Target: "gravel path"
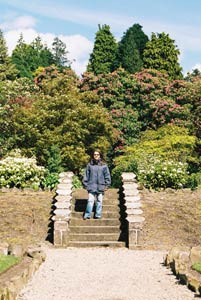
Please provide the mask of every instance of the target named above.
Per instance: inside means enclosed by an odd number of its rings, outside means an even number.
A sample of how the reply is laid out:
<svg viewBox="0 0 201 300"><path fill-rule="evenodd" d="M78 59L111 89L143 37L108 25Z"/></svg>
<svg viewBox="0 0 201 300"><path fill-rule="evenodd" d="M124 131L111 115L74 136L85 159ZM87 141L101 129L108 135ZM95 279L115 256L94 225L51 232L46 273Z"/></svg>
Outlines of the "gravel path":
<svg viewBox="0 0 201 300"><path fill-rule="evenodd" d="M170 270L163 266L163 262L164 252L154 251L135 251L124 249L80 248L69 248L67 249L45 249L47 256L46 260L35 274L33 278L20 294L17 300L80 300L84 299L105 300L186 300L195 299L195 294L182 285L178 284L177 280Z"/></svg>

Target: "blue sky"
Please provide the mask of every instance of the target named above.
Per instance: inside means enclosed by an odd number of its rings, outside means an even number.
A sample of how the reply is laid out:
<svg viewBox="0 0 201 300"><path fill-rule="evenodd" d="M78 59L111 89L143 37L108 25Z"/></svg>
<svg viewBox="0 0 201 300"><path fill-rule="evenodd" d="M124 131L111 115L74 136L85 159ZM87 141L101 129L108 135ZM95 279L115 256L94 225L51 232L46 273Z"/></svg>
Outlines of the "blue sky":
<svg viewBox="0 0 201 300"><path fill-rule="evenodd" d="M163 32L168 33L175 42L181 53L180 58L180 63L185 74L195 68L201 69L201 0L170 0L166 1L162 0L68 0L0 0L0 28L4 33L10 54L22 32L26 43L32 42L37 35L41 36L42 40L50 46L55 36L57 36L66 43L69 54L69 58L72 62L72 67L78 75L85 71L89 56L92 51L95 35L98 29L98 24L102 25L105 24L109 25L111 30L117 41L121 38L124 32L135 23L139 23L145 33L150 38L152 32L157 33Z"/></svg>

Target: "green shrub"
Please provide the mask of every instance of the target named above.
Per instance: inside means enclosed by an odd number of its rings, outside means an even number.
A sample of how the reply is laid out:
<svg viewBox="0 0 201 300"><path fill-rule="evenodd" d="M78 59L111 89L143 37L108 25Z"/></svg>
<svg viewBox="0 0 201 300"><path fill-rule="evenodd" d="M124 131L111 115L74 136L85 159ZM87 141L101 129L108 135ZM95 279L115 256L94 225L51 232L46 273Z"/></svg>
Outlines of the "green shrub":
<svg viewBox="0 0 201 300"><path fill-rule="evenodd" d="M115 167L112 172L114 183L118 187L120 183L120 177L122 172L133 172L137 175L137 180L142 183L145 187L157 189L170 187L176 189L186 187L194 189L199 185L199 175L190 175L191 173L200 174L196 172L196 167L193 173L189 167L189 162L196 161L197 157L194 152L195 142L196 140L194 136L190 136L187 129L174 126L167 125L155 130L148 130L143 133L139 142L131 146L125 148L123 155L116 158L114 163Z"/></svg>
<svg viewBox="0 0 201 300"><path fill-rule="evenodd" d="M124 172L135 172L133 173L137 174L137 162L134 160L130 160L122 159L118 165L112 170L112 187L117 188L119 188L121 185L121 174Z"/></svg>
<svg viewBox="0 0 201 300"><path fill-rule="evenodd" d="M81 180L77 175L74 175L73 178L73 183L72 181L73 185L73 189L78 189L83 187Z"/></svg>
<svg viewBox="0 0 201 300"><path fill-rule="evenodd" d="M201 172L197 172L199 173L193 173L188 176L187 180L186 185L185 187L190 188L193 190L197 189L197 188L201 187Z"/></svg>
<svg viewBox="0 0 201 300"><path fill-rule="evenodd" d="M166 161L162 159L151 159L150 157L149 164L145 164L140 166L138 172L138 180L143 183L145 187L150 188L158 189L159 188L168 188L168 187L177 189L182 188L184 187L187 181L188 174L187 173L187 164L185 163L173 161L170 160Z"/></svg>
<svg viewBox="0 0 201 300"><path fill-rule="evenodd" d="M46 188L51 190L55 188L59 182L59 174L57 173L50 173L48 172L43 181L41 184L43 188Z"/></svg>
<svg viewBox="0 0 201 300"><path fill-rule="evenodd" d="M37 189L41 186L41 184L44 180L46 171L44 167L40 166L37 166L36 160L34 157L30 158L25 157L21 154L20 150L16 150L11 152L8 156L1 160L0 161L0 187L6 187L11 188L15 187L20 188L25 188L25 187Z"/></svg>

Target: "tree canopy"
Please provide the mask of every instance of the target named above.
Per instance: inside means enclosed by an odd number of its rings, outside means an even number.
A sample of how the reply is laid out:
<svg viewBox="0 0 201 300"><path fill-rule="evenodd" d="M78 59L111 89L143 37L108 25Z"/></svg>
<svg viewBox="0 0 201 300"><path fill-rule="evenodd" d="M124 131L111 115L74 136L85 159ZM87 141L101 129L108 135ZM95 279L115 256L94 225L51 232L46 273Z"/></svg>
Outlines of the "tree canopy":
<svg viewBox="0 0 201 300"><path fill-rule="evenodd" d="M161 33L152 33L151 40L147 42L143 55L144 65L145 68L154 69L168 74L170 79L181 79L182 77L182 69L180 65L179 64L178 59L180 52L176 45L175 46L175 41L168 36L170 35L163 32Z"/></svg>
<svg viewBox="0 0 201 300"><path fill-rule="evenodd" d="M99 29L96 33L96 34L93 51L90 56L89 63L87 67L87 71L92 72L97 75L97 74L108 73L114 70L114 65L116 57L117 45L117 44L114 37L111 32L110 29L109 25L99 25Z"/></svg>
<svg viewBox="0 0 201 300"><path fill-rule="evenodd" d="M126 70L131 73L134 73L142 69L143 65L143 54L145 46L148 41L148 37L147 36L142 30L142 26L138 24L135 24L127 30L118 44L117 58L116 63L118 67L122 67Z"/></svg>
<svg viewBox="0 0 201 300"><path fill-rule="evenodd" d="M18 73L18 72L15 66L8 55L8 50L4 36L2 31L0 29L0 79L1 81L4 80L8 79L13 80L15 79Z"/></svg>

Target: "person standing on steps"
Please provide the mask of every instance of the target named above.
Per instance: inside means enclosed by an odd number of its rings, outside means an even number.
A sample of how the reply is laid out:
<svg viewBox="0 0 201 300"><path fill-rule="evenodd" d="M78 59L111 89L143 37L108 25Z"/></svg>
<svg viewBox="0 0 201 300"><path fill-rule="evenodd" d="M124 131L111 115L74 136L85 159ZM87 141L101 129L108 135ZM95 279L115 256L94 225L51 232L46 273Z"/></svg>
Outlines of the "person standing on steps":
<svg viewBox="0 0 201 300"><path fill-rule="evenodd" d="M84 187L88 192L88 199L86 209L84 215L84 220L89 219L91 218L91 214L93 209L94 203L95 201L95 217L96 219L100 219L102 215L102 204L104 195L104 191L111 185L111 178L109 169L106 163L103 158L101 151L99 149L95 149L92 153L91 158L89 162L86 167L85 172L82 183L83 183Z"/></svg>

